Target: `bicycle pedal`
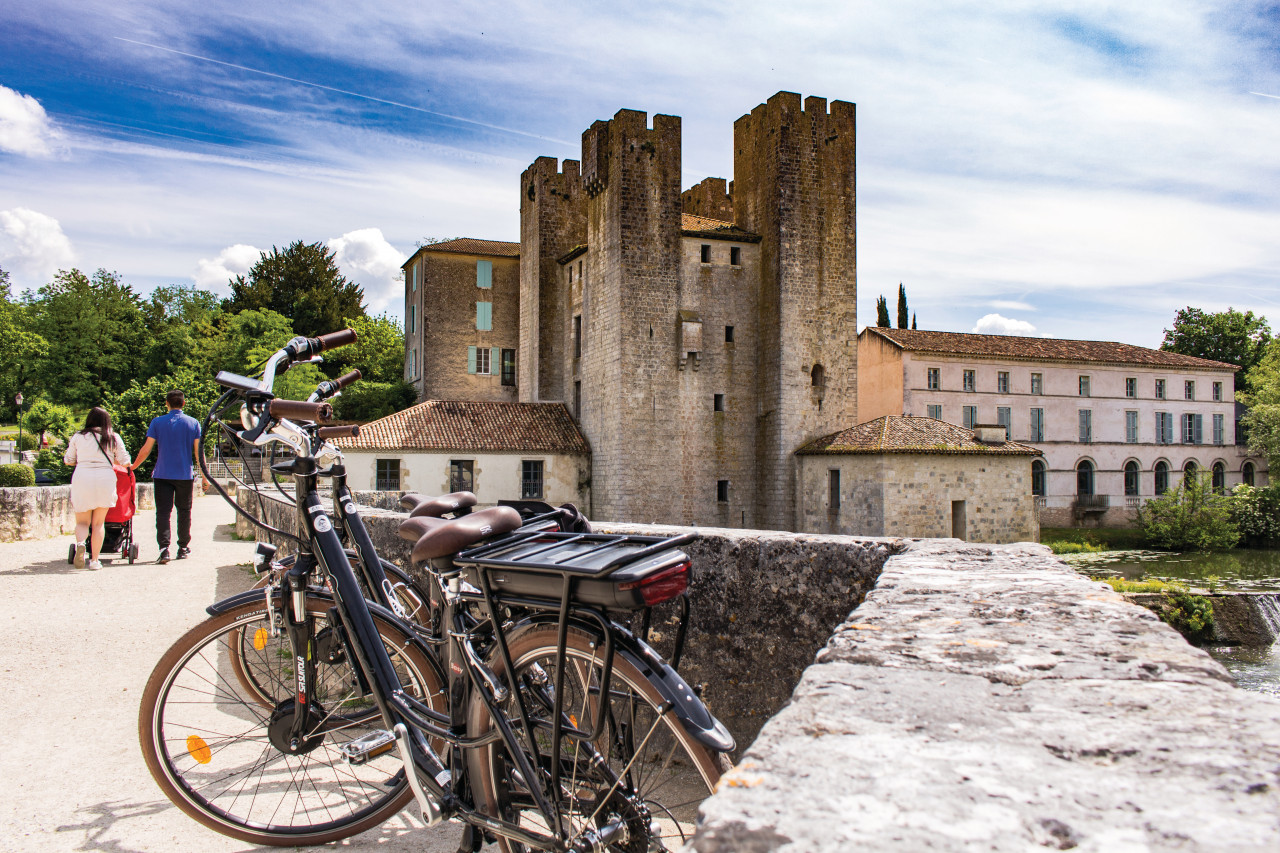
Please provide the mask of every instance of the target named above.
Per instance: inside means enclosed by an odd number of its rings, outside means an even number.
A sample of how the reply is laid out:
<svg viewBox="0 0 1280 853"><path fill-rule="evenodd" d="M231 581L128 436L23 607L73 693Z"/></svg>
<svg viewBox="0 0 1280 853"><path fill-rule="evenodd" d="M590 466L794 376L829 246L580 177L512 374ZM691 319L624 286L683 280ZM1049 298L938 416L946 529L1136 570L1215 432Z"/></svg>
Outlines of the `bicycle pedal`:
<svg viewBox="0 0 1280 853"><path fill-rule="evenodd" d="M378 730L365 735L341 746L339 750L348 764L353 765L361 765L366 763L370 760L391 750L395 745L395 737L391 732L384 730Z"/></svg>

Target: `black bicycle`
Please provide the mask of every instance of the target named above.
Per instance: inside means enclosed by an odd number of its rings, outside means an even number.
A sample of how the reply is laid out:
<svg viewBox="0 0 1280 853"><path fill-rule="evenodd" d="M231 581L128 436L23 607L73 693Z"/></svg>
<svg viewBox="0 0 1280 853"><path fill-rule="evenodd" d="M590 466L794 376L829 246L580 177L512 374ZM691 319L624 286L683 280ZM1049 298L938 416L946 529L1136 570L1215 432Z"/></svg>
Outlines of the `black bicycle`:
<svg viewBox="0 0 1280 853"><path fill-rule="evenodd" d="M298 540L299 555L276 584L212 605L210 619L190 631L164 656L147 685L140 714L140 737L149 768L168 797L200 822L236 838L267 844L313 844L345 837L383 821L414 796L428 825L453 817L465 825L463 849L477 850L487 838L507 851L673 850L689 838L699 804L719 779L734 741L672 667L617 619L685 595L691 566L681 547L692 537L661 538L527 530L519 513L504 506L404 529L430 578L429 597L439 601L438 635L429 637L386 607L368 600L315 487L342 459L332 444L318 455L312 434L331 412L326 403L276 400L270 392L276 369L353 339L348 332L316 339L297 338L269 360L261 381L221 373L218 378L243 404L239 437L252 443L268 432L291 446L295 457L278 468L293 477L299 531L273 531ZM244 686L231 663L252 636L256 684L271 683L274 706Z"/></svg>

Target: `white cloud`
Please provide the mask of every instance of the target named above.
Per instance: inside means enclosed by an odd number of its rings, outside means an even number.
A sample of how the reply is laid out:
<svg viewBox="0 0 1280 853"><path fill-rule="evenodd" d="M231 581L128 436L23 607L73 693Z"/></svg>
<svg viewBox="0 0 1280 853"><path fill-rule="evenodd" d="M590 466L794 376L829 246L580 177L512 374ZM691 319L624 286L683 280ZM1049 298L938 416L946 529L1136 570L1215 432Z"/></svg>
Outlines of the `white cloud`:
<svg viewBox="0 0 1280 853"><path fill-rule="evenodd" d="M75 264L76 254L69 239L63 232L58 220L45 214L21 207L0 211L0 262L0 266L14 274L15 283L33 286L48 282L59 269L69 268Z"/></svg>
<svg viewBox="0 0 1280 853"><path fill-rule="evenodd" d="M53 153L53 143L59 135L42 106L35 98L0 85L0 151L30 156L48 157Z"/></svg>
<svg viewBox="0 0 1280 853"><path fill-rule="evenodd" d="M392 246L383 236L381 229L375 227L355 230L329 240L326 246L335 253L335 260L344 276L362 286L369 311L374 314L390 311L397 315L403 290L401 264L406 260L406 254Z"/></svg>
<svg viewBox="0 0 1280 853"><path fill-rule="evenodd" d="M976 323L972 331L979 334L989 334L1027 336L1033 336L1036 332L1035 326L1028 322L1005 317L999 314L993 313L981 317Z"/></svg>
<svg viewBox="0 0 1280 853"><path fill-rule="evenodd" d="M1019 311L1036 311L1035 307L1025 302L1008 300L994 300L989 303L991 307L1002 310Z"/></svg>
<svg viewBox="0 0 1280 853"><path fill-rule="evenodd" d="M236 244L222 250L215 259L202 259L198 261L196 273L192 276L197 287L220 293L229 293L229 281L237 275L244 275L261 256L261 250L253 246L245 244Z"/></svg>

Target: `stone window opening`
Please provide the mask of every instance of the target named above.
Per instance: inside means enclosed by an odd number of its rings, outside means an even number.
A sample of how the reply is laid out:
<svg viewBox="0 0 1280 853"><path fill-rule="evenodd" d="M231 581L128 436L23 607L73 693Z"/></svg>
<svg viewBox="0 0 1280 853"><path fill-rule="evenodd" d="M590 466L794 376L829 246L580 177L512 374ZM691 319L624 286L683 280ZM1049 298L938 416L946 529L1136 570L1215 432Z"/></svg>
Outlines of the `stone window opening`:
<svg viewBox="0 0 1280 853"><path fill-rule="evenodd" d="M1154 493L1157 495L1165 494L1169 488L1169 483L1170 465L1165 461L1162 460L1157 462L1154 468Z"/></svg>
<svg viewBox="0 0 1280 853"><path fill-rule="evenodd" d="M1126 378L1125 383L1126 397L1131 398L1136 398L1137 378Z"/></svg>
<svg viewBox="0 0 1280 853"><path fill-rule="evenodd" d="M1032 373L1030 381L1031 394L1036 395L1043 395L1043 375L1040 373Z"/></svg>
<svg viewBox="0 0 1280 853"><path fill-rule="evenodd" d="M828 474L828 504L830 512L836 512L840 509L841 501L840 487L841 473L839 469L829 469Z"/></svg>
<svg viewBox="0 0 1280 853"><path fill-rule="evenodd" d="M1166 381L1163 379L1156 379L1154 391L1156 399L1166 399Z"/></svg>
<svg viewBox="0 0 1280 853"><path fill-rule="evenodd" d="M1195 400L1195 381L1187 380L1184 384L1184 396L1186 400Z"/></svg>
<svg viewBox="0 0 1280 853"><path fill-rule="evenodd" d="M1225 465L1220 461L1214 463L1212 467L1212 476L1211 485L1214 492L1221 494L1225 492Z"/></svg>
<svg viewBox="0 0 1280 853"><path fill-rule="evenodd" d="M468 346L468 373L480 375L491 375L495 360L500 358L499 351L495 348Z"/></svg>
<svg viewBox="0 0 1280 853"><path fill-rule="evenodd" d="M963 370L963 383L962 387L965 392L974 392L976 389L976 374L974 370Z"/></svg>
<svg viewBox="0 0 1280 853"><path fill-rule="evenodd" d="M927 368L927 390L940 390L940 368Z"/></svg>
<svg viewBox="0 0 1280 853"><path fill-rule="evenodd" d="M1183 481L1184 487L1189 486L1198 475L1198 463L1194 460L1187 460L1184 465L1183 470Z"/></svg>
<svg viewBox="0 0 1280 853"><path fill-rule="evenodd" d="M474 460L450 460L449 467L449 488L450 492L467 491L474 491Z"/></svg>
<svg viewBox="0 0 1280 853"><path fill-rule="evenodd" d="M711 260L711 246L708 244L701 244L700 251L700 262L703 264L710 264Z"/></svg>
<svg viewBox="0 0 1280 853"><path fill-rule="evenodd" d="M1255 486L1255 465L1251 462L1245 462L1242 467L1242 482L1246 485L1251 486Z"/></svg>
<svg viewBox="0 0 1280 853"><path fill-rule="evenodd" d="M1042 497L1046 496L1046 465L1040 460L1033 460L1032 465L1031 487L1033 496Z"/></svg>
<svg viewBox="0 0 1280 853"><path fill-rule="evenodd" d="M810 374L812 394L814 400L820 411L825 395L825 368L820 364L815 364L811 369Z"/></svg>
<svg viewBox="0 0 1280 853"><path fill-rule="evenodd" d="M1077 466L1077 496L1090 496L1094 495L1094 467L1092 462L1086 459L1081 461Z"/></svg>
<svg viewBox="0 0 1280 853"><path fill-rule="evenodd" d="M1009 373L1005 371L1000 371L997 375L997 393L1009 393Z"/></svg>
<svg viewBox="0 0 1280 853"><path fill-rule="evenodd" d="M575 379L574 384L574 415L580 420L582 415L581 398L581 381Z"/></svg>
<svg viewBox="0 0 1280 853"><path fill-rule="evenodd" d="M1218 402L1222 401L1223 397L1223 382L1214 382L1212 385L1212 397L1213 401Z"/></svg>
<svg viewBox="0 0 1280 853"><path fill-rule="evenodd" d="M375 491L399 491L401 482L400 459L375 459Z"/></svg>
<svg viewBox="0 0 1280 853"><path fill-rule="evenodd" d="M735 343L735 328L731 325L725 325L725 343L730 344Z"/></svg>
<svg viewBox="0 0 1280 853"><path fill-rule="evenodd" d="M516 372L515 365L516 349L502 349L500 357L501 383L504 386L516 386Z"/></svg>
<svg viewBox="0 0 1280 853"><path fill-rule="evenodd" d="M729 480L717 480L717 502L722 503L727 503L729 500Z"/></svg>
<svg viewBox="0 0 1280 853"><path fill-rule="evenodd" d="M582 349L582 319L580 314L573 316L573 356L576 360L581 357Z"/></svg>
<svg viewBox="0 0 1280 853"><path fill-rule="evenodd" d="M1091 396L1090 389L1090 377L1086 375L1079 375L1079 383L1078 396L1085 397Z"/></svg>
<svg viewBox="0 0 1280 853"><path fill-rule="evenodd" d="M1125 495L1130 497L1139 495L1139 466L1137 462L1133 460L1129 460L1124 467L1124 483Z"/></svg>
<svg viewBox="0 0 1280 853"><path fill-rule="evenodd" d="M741 248L733 245L730 249L730 264L735 267L741 265Z"/></svg>
<svg viewBox="0 0 1280 853"><path fill-rule="evenodd" d="M725 395L722 393L713 394L713 412L723 413L725 410Z"/></svg>

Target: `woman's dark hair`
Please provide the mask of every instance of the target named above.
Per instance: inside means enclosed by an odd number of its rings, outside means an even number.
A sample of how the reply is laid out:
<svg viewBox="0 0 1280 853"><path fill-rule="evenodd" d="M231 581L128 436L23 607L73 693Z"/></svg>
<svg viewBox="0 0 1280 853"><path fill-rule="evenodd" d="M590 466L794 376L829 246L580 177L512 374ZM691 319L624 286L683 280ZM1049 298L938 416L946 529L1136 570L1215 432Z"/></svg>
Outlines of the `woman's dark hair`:
<svg viewBox="0 0 1280 853"><path fill-rule="evenodd" d="M107 453L107 439L112 436L112 421L109 412L101 407L93 407L89 412L86 418L85 425L81 432L87 434L95 434L97 442L102 451ZM114 445L114 437L110 441Z"/></svg>

